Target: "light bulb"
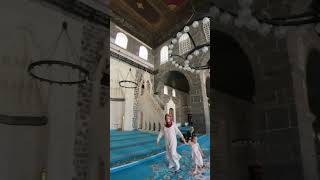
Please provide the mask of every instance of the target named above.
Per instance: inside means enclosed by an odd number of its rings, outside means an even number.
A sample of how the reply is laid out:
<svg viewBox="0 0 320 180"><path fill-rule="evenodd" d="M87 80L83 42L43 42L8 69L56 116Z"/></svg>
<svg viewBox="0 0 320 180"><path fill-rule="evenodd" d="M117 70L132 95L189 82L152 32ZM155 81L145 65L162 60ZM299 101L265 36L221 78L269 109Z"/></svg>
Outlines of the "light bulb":
<svg viewBox="0 0 320 180"><path fill-rule="evenodd" d="M202 21L205 25L205 23L209 23L210 21L211 20L207 17L203 18L203 21Z"/></svg>
<svg viewBox="0 0 320 180"><path fill-rule="evenodd" d="M231 21L232 17L229 13L226 12L221 15L219 20L222 22L220 23L227 24Z"/></svg>
<svg viewBox="0 0 320 180"><path fill-rule="evenodd" d="M173 49L174 46L171 44L169 45L169 49Z"/></svg>
<svg viewBox="0 0 320 180"><path fill-rule="evenodd" d="M258 29L258 31L261 35L265 36L271 32L272 25L267 24L263 23L263 25L262 23Z"/></svg>
<svg viewBox="0 0 320 180"><path fill-rule="evenodd" d="M215 17L219 16L220 12L220 9L214 6L215 7L210 8L210 12L211 16L215 18Z"/></svg>
<svg viewBox="0 0 320 180"><path fill-rule="evenodd" d="M247 28L253 31L254 30L258 29L258 28L260 24L256 18L253 17L252 16L247 24Z"/></svg>
<svg viewBox="0 0 320 180"><path fill-rule="evenodd" d="M199 22L198 21L194 21L192 25L193 28L197 28L199 26Z"/></svg>
<svg viewBox="0 0 320 180"><path fill-rule="evenodd" d="M200 52L198 51L200 50L196 50L192 53L196 56L198 56Z"/></svg>
<svg viewBox="0 0 320 180"><path fill-rule="evenodd" d="M320 34L320 23L317 23L314 27L315 30L317 34Z"/></svg>
<svg viewBox="0 0 320 180"><path fill-rule="evenodd" d="M206 46L202 48L203 53L206 53L208 51L208 47Z"/></svg>
<svg viewBox="0 0 320 180"><path fill-rule="evenodd" d="M189 32L190 29L189 26L185 26L184 29L185 34L186 33Z"/></svg>
<svg viewBox="0 0 320 180"><path fill-rule="evenodd" d="M182 35L182 33L180 32L177 33L177 38L180 38Z"/></svg>
<svg viewBox="0 0 320 180"><path fill-rule="evenodd" d="M173 44L176 44L177 43L177 39L175 37L172 41Z"/></svg>
<svg viewBox="0 0 320 180"><path fill-rule="evenodd" d="M190 60L194 57L192 55L188 55L187 58L189 60Z"/></svg>

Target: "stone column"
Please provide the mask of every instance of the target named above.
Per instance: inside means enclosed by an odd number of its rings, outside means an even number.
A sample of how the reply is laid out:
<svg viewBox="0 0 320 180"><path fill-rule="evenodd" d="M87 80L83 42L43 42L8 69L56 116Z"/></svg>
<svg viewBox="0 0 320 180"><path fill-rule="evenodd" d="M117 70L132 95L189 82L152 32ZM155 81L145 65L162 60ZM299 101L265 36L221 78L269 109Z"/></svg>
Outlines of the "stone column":
<svg viewBox="0 0 320 180"><path fill-rule="evenodd" d="M207 78L209 73L207 69L206 71L201 72L200 76L201 82L201 89L203 102L204 112L205 121L206 131L207 134L210 133L210 115L209 104L207 95L206 82L206 78Z"/></svg>
<svg viewBox="0 0 320 180"><path fill-rule="evenodd" d="M306 97L307 91L302 78L301 80L301 74L295 71L291 74L293 74L293 81L295 92L296 99L297 117L299 131L301 158L304 174L304 180L314 180L312 179L318 180L317 158L315 150L315 146L313 138L313 134L312 123L315 119L315 116L307 111L306 107L308 107L307 100L308 98Z"/></svg>
<svg viewBox="0 0 320 180"><path fill-rule="evenodd" d="M123 126L122 124L123 130L133 130L133 119L134 115L133 111L134 103L134 89L126 89L125 92L125 115L123 121Z"/></svg>
<svg viewBox="0 0 320 180"><path fill-rule="evenodd" d="M49 110L48 109L49 131L48 160L48 180L71 180L73 173L73 148L74 142L75 118L75 107L77 96L77 86L69 86L51 85L49 89L49 100L48 104ZM53 70L52 74L53 76L63 78L63 74Z"/></svg>

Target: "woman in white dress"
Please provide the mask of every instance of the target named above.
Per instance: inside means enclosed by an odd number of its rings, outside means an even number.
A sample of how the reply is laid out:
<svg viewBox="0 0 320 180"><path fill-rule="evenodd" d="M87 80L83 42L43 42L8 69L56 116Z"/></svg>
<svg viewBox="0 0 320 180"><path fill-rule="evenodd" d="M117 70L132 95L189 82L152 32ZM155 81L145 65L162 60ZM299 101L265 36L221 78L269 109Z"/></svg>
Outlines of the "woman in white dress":
<svg viewBox="0 0 320 180"><path fill-rule="evenodd" d="M174 170L178 171L180 168L180 166L179 161L181 157L177 152L176 150L177 146L177 139L176 135L179 135L184 142L185 144L186 142L183 135L177 127L175 123L172 122L172 119L169 114L166 114L165 117L165 125L162 127L157 139L157 144L159 144L159 142L162 136L164 136L165 140L166 153L166 157L169 163L169 168L173 168L175 165L176 169Z"/></svg>
<svg viewBox="0 0 320 180"><path fill-rule="evenodd" d="M194 174L196 174L198 171L199 169L200 171L203 166L203 157L202 159L203 153L198 143L197 142L197 138L196 136L192 136L191 141L190 141L187 143L191 146L192 150L191 154L195 164L195 169L193 173Z"/></svg>

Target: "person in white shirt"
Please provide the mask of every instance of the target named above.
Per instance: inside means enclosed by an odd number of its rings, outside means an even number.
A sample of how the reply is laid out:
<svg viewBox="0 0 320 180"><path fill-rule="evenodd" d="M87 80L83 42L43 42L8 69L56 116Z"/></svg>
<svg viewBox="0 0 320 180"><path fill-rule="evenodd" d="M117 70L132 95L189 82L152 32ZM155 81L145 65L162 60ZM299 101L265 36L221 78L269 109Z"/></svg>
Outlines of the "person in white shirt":
<svg viewBox="0 0 320 180"><path fill-rule="evenodd" d="M195 164L195 169L193 173L193 174L197 174L199 170L203 167L203 153L200 147L200 146L197 141L197 137L196 136L192 136L191 141L190 141L187 143L191 146L192 150L191 152L192 158Z"/></svg>
<svg viewBox="0 0 320 180"><path fill-rule="evenodd" d="M170 114L166 114L165 117L165 125L162 127L157 139L157 144L159 144L159 142L162 136L164 136L165 140L166 153L166 157L169 163L169 168L173 168L175 165L176 169L174 170L178 171L180 168L180 166L179 161L181 157L177 152L176 147L177 149L177 139L176 135L179 135L184 142L185 144L186 142L183 135L177 127L175 123L173 123Z"/></svg>

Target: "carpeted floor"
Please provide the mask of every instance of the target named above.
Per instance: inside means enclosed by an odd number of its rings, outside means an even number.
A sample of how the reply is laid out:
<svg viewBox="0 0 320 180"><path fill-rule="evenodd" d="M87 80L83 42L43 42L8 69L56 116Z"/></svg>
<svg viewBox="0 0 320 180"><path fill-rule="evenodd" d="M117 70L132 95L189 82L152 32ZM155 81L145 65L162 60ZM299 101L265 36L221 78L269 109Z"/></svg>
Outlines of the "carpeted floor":
<svg viewBox="0 0 320 180"><path fill-rule="evenodd" d="M114 167L129 163L133 161L136 161L164 151L165 150L164 145L164 139L162 138L159 145L156 144L156 141L158 134L154 133L144 132L136 130L132 131L124 131L110 130L110 168ZM180 130L184 133L187 129L185 128Z"/></svg>
<svg viewBox="0 0 320 180"><path fill-rule="evenodd" d="M210 138L206 135L199 137L199 143L205 155L204 160L205 167L203 169L198 175L192 176L192 172L193 164L191 157L190 147L186 145L179 146L178 151L182 156L180 162L181 166L181 170L178 172L167 168L167 164L164 153L156 158L149 158L153 153L149 153L157 149L159 150L157 154L164 151L163 140L160 147L155 143L157 135L148 133L132 131L130 132L111 132L111 161L115 162L122 158L127 160L129 162L135 161L133 157L140 154L136 152L146 155L144 158L137 158L138 162L142 159L148 160L139 164L120 171L109 174L112 180L119 180L128 179L132 180L137 179L141 180L146 179L181 179L185 180L202 179L210 179ZM126 138L124 137L132 137L136 139L134 142L127 140L129 141L121 140ZM130 151L129 155L126 154Z"/></svg>

